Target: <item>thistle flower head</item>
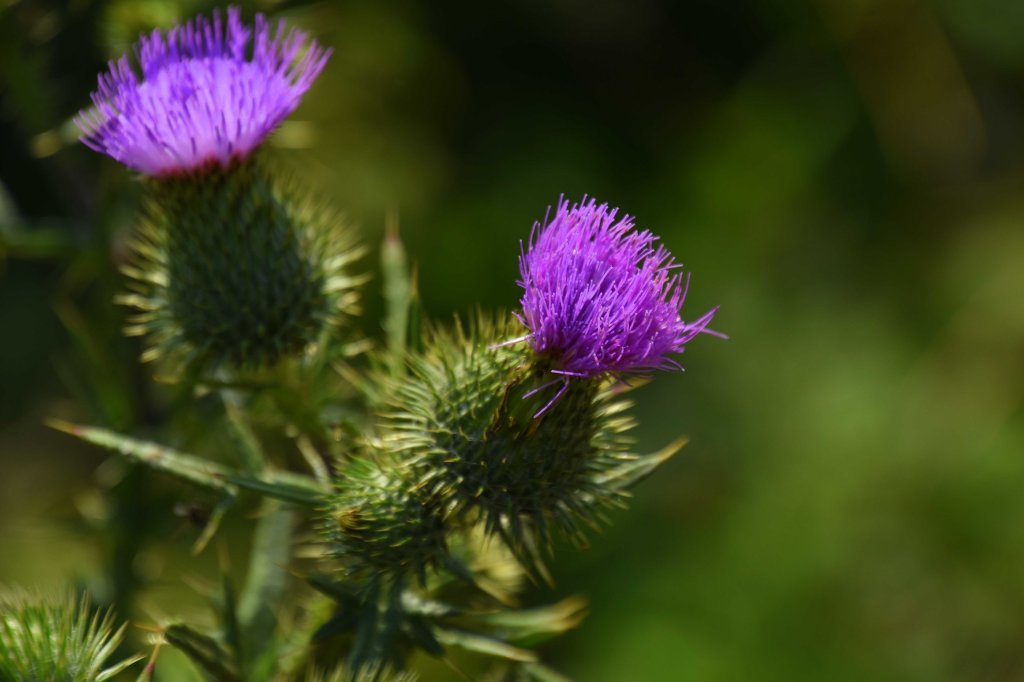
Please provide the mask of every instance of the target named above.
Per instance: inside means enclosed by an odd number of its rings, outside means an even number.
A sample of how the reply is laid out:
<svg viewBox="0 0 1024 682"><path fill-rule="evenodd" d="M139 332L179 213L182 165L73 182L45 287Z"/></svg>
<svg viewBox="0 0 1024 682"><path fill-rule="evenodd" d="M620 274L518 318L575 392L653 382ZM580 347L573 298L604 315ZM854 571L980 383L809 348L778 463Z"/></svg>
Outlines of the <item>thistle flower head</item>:
<svg viewBox="0 0 1024 682"><path fill-rule="evenodd" d="M647 230L636 230L632 216L619 217L618 210L585 198L581 203L571 205L563 198L559 203L554 216L534 225L527 249L521 248L519 285L523 288L521 321L528 327L530 348L551 363L553 373L567 377L591 378L610 373L619 374L678 368L678 363L669 355L682 352L685 345L701 332L716 334L707 328L717 308L688 323L680 315L688 284L670 252Z"/></svg>
<svg viewBox="0 0 1024 682"><path fill-rule="evenodd" d="M161 176L185 173L214 163L224 167L249 155L295 108L323 68L330 53L298 30L287 31L282 21L273 30L263 15L257 15L253 29L242 23L238 7L230 7L225 24L216 10L211 18L197 17L164 33L158 30L140 38L136 46L141 78L126 55L111 63L107 73L100 75L98 89L92 96L95 108L81 113L75 121L84 133L83 143L146 175Z"/></svg>

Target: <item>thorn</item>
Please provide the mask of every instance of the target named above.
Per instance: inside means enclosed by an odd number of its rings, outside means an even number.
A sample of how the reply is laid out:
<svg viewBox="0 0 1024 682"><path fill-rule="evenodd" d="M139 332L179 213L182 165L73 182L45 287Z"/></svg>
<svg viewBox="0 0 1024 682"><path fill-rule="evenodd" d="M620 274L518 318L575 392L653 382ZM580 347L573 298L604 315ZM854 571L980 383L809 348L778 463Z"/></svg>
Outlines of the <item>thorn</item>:
<svg viewBox="0 0 1024 682"><path fill-rule="evenodd" d="M43 422L48 427L67 434L78 437L81 435L82 427L76 424L56 418L48 418Z"/></svg>

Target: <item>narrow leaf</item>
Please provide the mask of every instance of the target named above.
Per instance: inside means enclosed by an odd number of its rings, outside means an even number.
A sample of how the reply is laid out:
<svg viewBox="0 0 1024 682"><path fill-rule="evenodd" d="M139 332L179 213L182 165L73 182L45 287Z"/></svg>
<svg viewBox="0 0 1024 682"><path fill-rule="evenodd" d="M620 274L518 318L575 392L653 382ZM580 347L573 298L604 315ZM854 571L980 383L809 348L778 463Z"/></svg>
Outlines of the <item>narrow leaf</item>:
<svg viewBox="0 0 1024 682"><path fill-rule="evenodd" d="M192 549L192 553L195 557L203 551L218 529L225 514L236 503L236 497L233 495L227 495L213 509L201 533L193 545Z"/></svg>
<svg viewBox="0 0 1024 682"><path fill-rule="evenodd" d="M586 599L581 596L573 596L551 605L541 607L497 612L478 616L478 620L491 626L504 629L509 639L523 640L529 638L532 644L553 635L559 634L579 626L586 614Z"/></svg>
<svg viewBox="0 0 1024 682"><path fill-rule="evenodd" d="M266 500L264 504L264 514L257 526L245 588L241 596L238 611L244 649L250 658L245 659L253 663L272 646L278 618L277 610L282 602L288 580L287 568L290 560L292 547L292 534L295 523L295 513L275 500Z"/></svg>
<svg viewBox="0 0 1024 682"><path fill-rule="evenodd" d="M96 682L103 682L114 677L141 660L146 659L144 654L138 654L105 669L97 675Z"/></svg>
<svg viewBox="0 0 1024 682"><path fill-rule="evenodd" d="M164 636L169 643L181 651L193 662L211 675L218 682L242 682L238 672L231 662L232 658L216 640L183 624L172 624L165 629Z"/></svg>
<svg viewBox="0 0 1024 682"><path fill-rule="evenodd" d="M233 443L236 447L239 457L239 464L245 471L255 474L260 472L263 468L266 460L262 447L254 433L242 406L238 402L235 391L223 390L222 394L229 428L229 434Z"/></svg>
<svg viewBox="0 0 1024 682"><path fill-rule="evenodd" d="M393 363L400 363L406 348L408 317L411 298L412 286L408 266L406 251L398 235L397 218L390 215L381 250L381 262L383 281L383 293L386 309L383 325L387 336L387 346Z"/></svg>
<svg viewBox="0 0 1024 682"><path fill-rule="evenodd" d="M438 640L443 644L459 647L466 650L519 662L537 662L537 656L535 652L513 646L498 639L479 634L461 630L439 628L434 631Z"/></svg>
<svg viewBox="0 0 1024 682"><path fill-rule="evenodd" d="M114 451L155 468L172 474L198 485L234 495L236 491L235 487L225 480L229 473L228 469L216 463L147 441L131 438L103 428L78 425L58 420L49 420L48 425L55 429L69 434L98 446Z"/></svg>
<svg viewBox="0 0 1024 682"><path fill-rule="evenodd" d="M262 477L255 476L233 472L223 474L226 481L241 488L253 491L274 499L309 507L319 507L324 501L324 491L314 479L307 477L303 478L293 474L289 476L276 476L269 473Z"/></svg>
<svg viewBox="0 0 1024 682"><path fill-rule="evenodd" d="M571 679L563 675L540 663L525 663L520 668L529 675L537 682L572 682Z"/></svg>

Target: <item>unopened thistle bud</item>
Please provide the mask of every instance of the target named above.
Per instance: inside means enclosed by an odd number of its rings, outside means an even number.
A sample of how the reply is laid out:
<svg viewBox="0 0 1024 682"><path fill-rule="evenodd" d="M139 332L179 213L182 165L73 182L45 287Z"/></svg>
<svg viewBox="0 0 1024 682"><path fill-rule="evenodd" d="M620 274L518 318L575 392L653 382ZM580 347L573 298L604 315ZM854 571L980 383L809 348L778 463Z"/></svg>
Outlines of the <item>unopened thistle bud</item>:
<svg viewBox="0 0 1024 682"><path fill-rule="evenodd" d="M91 613L88 603L69 594L52 597L17 590L0 592L0 680L7 682L58 680L62 682L93 682L110 679L137 660L132 659L107 667L106 662L122 642L124 627L114 630L112 615L108 612Z"/></svg>
<svg viewBox="0 0 1024 682"><path fill-rule="evenodd" d="M144 218L135 244L136 260L126 271L133 280L132 293L122 300L139 310L128 333L147 336L146 360L165 356L188 366L245 368L271 365L283 356L300 354L313 346L356 305L355 281L346 268L358 255L338 218L303 194L294 183L282 182L256 151L266 138L295 108L324 67L329 53L297 30L287 31L282 22L274 29L258 14L253 29L242 23L238 8L229 8L226 22L215 12L211 19L200 17L163 33L156 31L140 39L137 49L141 78L126 56L111 64L109 72L100 76L93 110L78 117L86 145L147 176Z"/></svg>
<svg viewBox="0 0 1024 682"><path fill-rule="evenodd" d="M372 578L377 576L414 577L423 582L428 569L441 563L447 555L446 526L440 506L435 498L422 489L409 474L408 468L396 463L385 464L373 459L358 457L346 463L343 476L338 480L336 494L331 498L321 521L321 529L327 538L329 550L347 576L358 579Z"/></svg>

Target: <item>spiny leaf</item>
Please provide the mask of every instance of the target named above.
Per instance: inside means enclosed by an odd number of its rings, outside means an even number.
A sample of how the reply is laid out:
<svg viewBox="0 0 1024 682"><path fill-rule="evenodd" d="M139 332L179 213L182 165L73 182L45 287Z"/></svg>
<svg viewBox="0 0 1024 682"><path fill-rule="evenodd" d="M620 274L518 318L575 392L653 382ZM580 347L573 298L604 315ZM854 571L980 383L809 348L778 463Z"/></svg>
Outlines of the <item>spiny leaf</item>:
<svg viewBox="0 0 1024 682"><path fill-rule="evenodd" d="M194 556L199 554L203 551L218 529L227 511L234 506L237 498L233 495L227 495L214 507L201 533L193 545L192 552Z"/></svg>
<svg viewBox="0 0 1024 682"><path fill-rule="evenodd" d="M288 583L287 567L291 557L292 534L296 519L293 511L271 499L264 502L264 515L257 526L246 584L239 603L238 613L241 629L242 643L250 664L254 663L271 649L278 618L277 607L281 602Z"/></svg>
<svg viewBox="0 0 1024 682"><path fill-rule="evenodd" d="M578 626L586 615L586 599L580 596L573 596L551 605L535 608L503 611L477 616L479 622L501 629L505 638L523 643L527 641L532 645L556 635L563 633Z"/></svg>
<svg viewBox="0 0 1024 682"><path fill-rule="evenodd" d="M495 638L462 630L439 628L434 631L438 640L443 644L459 647L466 650L519 662L537 662L537 656L535 652L517 647Z"/></svg>
<svg viewBox="0 0 1024 682"><path fill-rule="evenodd" d="M54 419L47 423L51 427L101 447L114 451L155 468L172 474L196 484L232 495L236 495L237 489L225 480L230 470L216 463L147 441L133 438L102 428L78 425Z"/></svg>
<svg viewBox="0 0 1024 682"><path fill-rule="evenodd" d="M243 408L232 391L222 391L230 435L239 455L239 463L245 471L256 474L261 471L265 465L266 459L259 441L253 431Z"/></svg>
<svg viewBox="0 0 1024 682"><path fill-rule="evenodd" d="M390 367L393 374L397 376L404 370L404 356L407 346L409 327L409 319L415 293L415 286L404 247L398 235L397 220L392 219L385 234L381 250L381 261L383 280L383 294L385 299L386 311L383 325L386 333Z"/></svg>
<svg viewBox="0 0 1024 682"><path fill-rule="evenodd" d="M224 637L228 645L233 651L235 660L244 679L247 670L246 661L246 649L242 640L241 630L238 619L238 610L234 587L229 576L225 573L222 577L222 584L223 592L220 607L220 619L224 632Z"/></svg>
<svg viewBox="0 0 1024 682"><path fill-rule="evenodd" d="M521 669L532 677L536 682L572 682L571 679L563 675L540 663L526 663L521 666Z"/></svg>
<svg viewBox="0 0 1024 682"><path fill-rule="evenodd" d="M169 643L184 653L187 657L212 676L219 682L243 682L232 660L234 658L215 640L209 636L199 632L184 624L173 624L165 627L164 636Z"/></svg>
<svg viewBox="0 0 1024 682"><path fill-rule="evenodd" d="M305 577L306 582L315 589L325 595L330 597L336 602L340 604L351 604L358 603L362 598L362 592L354 583L346 582L340 582L321 574L314 574Z"/></svg>
<svg viewBox="0 0 1024 682"><path fill-rule="evenodd" d="M424 618L410 616L404 619L404 630L411 640L420 648L436 658L444 655L444 649L435 635L433 629Z"/></svg>
<svg viewBox="0 0 1024 682"><path fill-rule="evenodd" d="M308 507L318 507L323 504L325 491L314 479L284 472L271 472L259 477L242 473L226 471L223 475L226 481L238 487L256 492L268 497Z"/></svg>

